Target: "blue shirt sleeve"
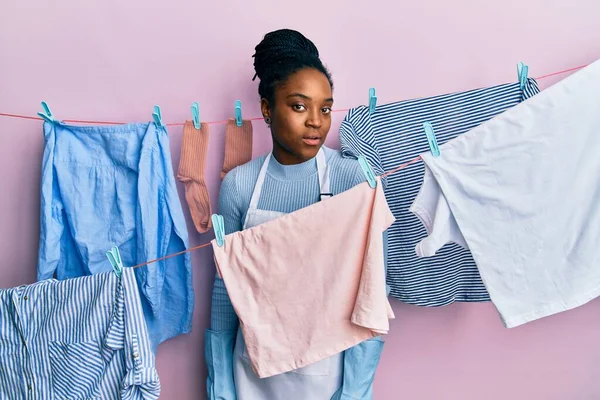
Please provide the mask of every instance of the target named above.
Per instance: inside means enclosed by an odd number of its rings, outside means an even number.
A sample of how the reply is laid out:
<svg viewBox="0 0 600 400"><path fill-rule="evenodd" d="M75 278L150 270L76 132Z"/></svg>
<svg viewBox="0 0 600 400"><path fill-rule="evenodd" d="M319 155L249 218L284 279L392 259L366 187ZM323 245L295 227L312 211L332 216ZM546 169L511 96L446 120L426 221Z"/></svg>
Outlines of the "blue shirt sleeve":
<svg viewBox="0 0 600 400"><path fill-rule="evenodd" d="M233 375L233 367L235 340L239 325L239 321L229 297L223 280L216 275L214 282L211 305L211 329L205 331L205 356L208 370L207 387L208 400L236 400L236 393ZM243 213L238 203L239 197L237 193L236 176L236 168L227 174L222 183L219 196L219 213L223 216L226 234L242 230L242 217Z"/></svg>

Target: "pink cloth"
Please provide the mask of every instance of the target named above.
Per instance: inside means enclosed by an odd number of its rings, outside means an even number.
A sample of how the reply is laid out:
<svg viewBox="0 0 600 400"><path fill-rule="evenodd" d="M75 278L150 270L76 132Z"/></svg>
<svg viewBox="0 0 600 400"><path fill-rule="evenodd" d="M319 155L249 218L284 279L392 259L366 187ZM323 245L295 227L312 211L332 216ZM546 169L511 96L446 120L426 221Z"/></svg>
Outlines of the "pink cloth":
<svg viewBox="0 0 600 400"><path fill-rule="evenodd" d="M389 320L395 318L386 295L382 233L395 221L388 207L379 179L377 189L371 189L366 182L338 195L295 212L243 231L227 235L224 246L220 247L213 241L214 254L218 273L223 279L240 322L252 367L261 379L303 367L343 351L363 341L388 332Z"/></svg>

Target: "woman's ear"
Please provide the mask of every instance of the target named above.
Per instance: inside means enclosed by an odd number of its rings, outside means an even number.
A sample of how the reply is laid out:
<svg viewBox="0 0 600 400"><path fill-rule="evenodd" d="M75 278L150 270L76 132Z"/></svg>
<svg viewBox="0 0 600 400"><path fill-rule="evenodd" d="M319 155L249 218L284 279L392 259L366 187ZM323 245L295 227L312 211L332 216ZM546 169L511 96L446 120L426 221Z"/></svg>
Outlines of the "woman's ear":
<svg viewBox="0 0 600 400"><path fill-rule="evenodd" d="M263 98L261 100L261 112L265 121L269 124L271 120L271 108L267 99Z"/></svg>

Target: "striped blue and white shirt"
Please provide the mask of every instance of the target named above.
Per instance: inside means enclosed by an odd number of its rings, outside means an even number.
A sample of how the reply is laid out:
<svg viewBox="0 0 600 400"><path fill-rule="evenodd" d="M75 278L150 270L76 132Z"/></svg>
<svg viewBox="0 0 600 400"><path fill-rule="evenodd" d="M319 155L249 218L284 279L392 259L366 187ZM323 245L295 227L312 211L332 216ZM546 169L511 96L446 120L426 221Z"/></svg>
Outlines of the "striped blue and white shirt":
<svg viewBox="0 0 600 400"><path fill-rule="evenodd" d="M433 124L437 140L440 145L466 132L539 92L537 81L529 79L523 90L518 83L500 85L482 89L398 102L379 106L371 115L367 106L361 106L350 110L339 129L342 152L345 157L365 156L375 172L379 175L415 158L420 154L430 150L423 127L424 121ZM464 302L490 301L489 297L470 252L454 244L447 244L434 257L418 258L415 252L415 245L428 235L424 227L409 209L423 183L424 167L422 163L415 163L389 176L384 183L386 198L397 221L388 230L387 283L390 287L392 296L407 303L424 306L443 306L457 301Z"/></svg>
<svg viewBox="0 0 600 400"><path fill-rule="evenodd" d="M120 279L112 272L61 281L50 279L26 286L0 290L0 398L13 400L46 399L117 399L138 400L157 399L160 392L160 384L144 318L133 269L126 267Z"/></svg>

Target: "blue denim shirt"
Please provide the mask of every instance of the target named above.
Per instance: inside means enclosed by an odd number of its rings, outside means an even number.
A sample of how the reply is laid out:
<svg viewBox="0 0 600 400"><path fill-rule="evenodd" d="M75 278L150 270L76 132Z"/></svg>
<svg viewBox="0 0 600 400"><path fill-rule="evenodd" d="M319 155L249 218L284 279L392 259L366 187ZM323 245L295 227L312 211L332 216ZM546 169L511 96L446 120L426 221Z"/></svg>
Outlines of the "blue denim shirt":
<svg viewBox="0 0 600 400"><path fill-rule="evenodd" d="M111 266L104 254L114 246L118 246L125 266L131 266L188 248L188 234L172 170L169 142L167 130L152 123L145 123L111 126L78 126L46 122L44 126L45 146L42 169L41 196L41 231L38 270L38 281L54 277L60 280L111 271ZM135 269L136 280L142 295L142 304L153 347L173 336L190 331L194 304L190 254L185 254Z"/></svg>

